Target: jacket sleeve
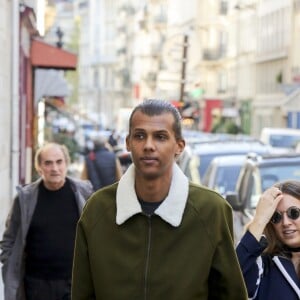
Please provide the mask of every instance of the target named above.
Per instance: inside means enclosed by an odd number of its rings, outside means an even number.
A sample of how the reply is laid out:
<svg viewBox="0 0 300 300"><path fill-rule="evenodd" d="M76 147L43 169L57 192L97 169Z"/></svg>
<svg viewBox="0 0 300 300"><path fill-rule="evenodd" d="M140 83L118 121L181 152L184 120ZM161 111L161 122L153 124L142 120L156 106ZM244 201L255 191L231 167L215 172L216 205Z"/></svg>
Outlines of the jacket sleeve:
<svg viewBox="0 0 300 300"><path fill-rule="evenodd" d="M215 245L211 271L209 275L209 295L208 299L221 300L244 300L248 299L245 285L235 250L233 239L233 228L232 211L230 206L226 202L221 200L221 207L215 207L214 230L214 234L212 237L212 243Z"/></svg>
<svg viewBox="0 0 300 300"><path fill-rule="evenodd" d="M260 282L261 277L263 273L263 266L262 259L261 255L265 247L261 245L249 231L247 231L237 246L236 250L246 285L249 297L254 297L258 289Z"/></svg>
<svg viewBox="0 0 300 300"><path fill-rule="evenodd" d="M77 227L74 256L72 276L72 295L71 300L91 300L96 299L94 293L94 288L90 266L88 250L88 247L86 239L85 234L81 221L79 221Z"/></svg>
<svg viewBox="0 0 300 300"><path fill-rule="evenodd" d="M20 216L20 210L19 199L17 196L14 200L13 205L9 214L6 221L6 227L1 241L0 242L1 253L0 256L0 260L3 264L3 276L6 269L6 264L7 260L11 254L13 246L15 242L17 234L20 229L20 221L21 223Z"/></svg>

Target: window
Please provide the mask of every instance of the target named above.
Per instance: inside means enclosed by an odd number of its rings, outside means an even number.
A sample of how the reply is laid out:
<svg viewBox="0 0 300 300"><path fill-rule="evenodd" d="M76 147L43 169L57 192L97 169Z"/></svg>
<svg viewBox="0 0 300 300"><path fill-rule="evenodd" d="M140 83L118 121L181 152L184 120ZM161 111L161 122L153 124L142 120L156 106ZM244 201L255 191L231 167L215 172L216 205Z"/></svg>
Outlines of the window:
<svg viewBox="0 0 300 300"><path fill-rule="evenodd" d="M219 5L219 11L220 15L227 15L228 11L228 2L224 0L220 0Z"/></svg>

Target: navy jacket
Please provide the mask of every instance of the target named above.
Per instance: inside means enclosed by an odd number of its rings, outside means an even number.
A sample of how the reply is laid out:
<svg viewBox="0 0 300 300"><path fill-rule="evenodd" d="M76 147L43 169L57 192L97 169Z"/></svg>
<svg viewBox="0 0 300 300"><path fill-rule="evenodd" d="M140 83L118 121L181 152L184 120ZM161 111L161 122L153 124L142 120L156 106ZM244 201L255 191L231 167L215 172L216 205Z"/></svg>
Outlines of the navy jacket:
<svg viewBox="0 0 300 300"><path fill-rule="evenodd" d="M102 147L93 152L89 153L86 158L86 164L88 175L88 177L91 182L95 191L103 187L114 183L117 181L116 174L116 157L115 153L110 151L106 147Z"/></svg>
<svg viewBox="0 0 300 300"><path fill-rule="evenodd" d="M262 253L266 246L260 243L259 243L251 233L247 231L238 245L236 250L247 288L249 299L262 300L293 300L300 299L300 281L297 275L292 261L288 258L263 254Z"/></svg>

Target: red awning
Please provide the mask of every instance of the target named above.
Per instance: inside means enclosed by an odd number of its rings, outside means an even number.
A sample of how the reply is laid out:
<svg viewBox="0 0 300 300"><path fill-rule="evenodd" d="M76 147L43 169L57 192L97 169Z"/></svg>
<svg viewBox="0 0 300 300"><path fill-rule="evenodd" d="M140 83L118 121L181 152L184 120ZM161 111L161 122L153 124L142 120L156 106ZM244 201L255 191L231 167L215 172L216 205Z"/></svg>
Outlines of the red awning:
<svg viewBox="0 0 300 300"><path fill-rule="evenodd" d="M33 39L31 45L31 60L32 66L40 68L62 69L65 70L75 70L77 63L77 55L65 50L46 43L44 41Z"/></svg>

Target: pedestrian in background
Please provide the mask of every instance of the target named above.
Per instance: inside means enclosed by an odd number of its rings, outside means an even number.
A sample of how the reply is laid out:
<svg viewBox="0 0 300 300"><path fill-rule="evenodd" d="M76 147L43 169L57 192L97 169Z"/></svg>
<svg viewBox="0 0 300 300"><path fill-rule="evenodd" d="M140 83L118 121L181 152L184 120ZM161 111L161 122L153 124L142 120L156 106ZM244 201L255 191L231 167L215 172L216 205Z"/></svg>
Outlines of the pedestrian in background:
<svg viewBox="0 0 300 300"><path fill-rule="evenodd" d="M106 137L101 135L94 139L94 149L87 154L85 158L81 179L86 179L90 180L92 184L95 191L101 188L116 182L121 179L122 173L122 168L120 162L115 153L111 150Z"/></svg>
<svg viewBox="0 0 300 300"><path fill-rule="evenodd" d="M65 146L54 143L49 143L37 150L35 158L35 167L40 176L37 181L17 188L17 195L6 223L6 228L0 246L2 251L0 257L3 264L2 271L4 286L5 300L70 300L71 276L76 225L86 200L91 194L93 190L90 182L67 177L67 168L70 161L69 152Z"/></svg>
<svg viewBox="0 0 300 300"><path fill-rule="evenodd" d="M176 108L168 102L156 100L146 100L134 109L129 120L129 133L126 139L127 150L131 152L133 163L117 183L94 193L88 202L78 224L75 246L72 286L72 300L94 299L125 300L141 299L188 300L196 299L247 300L245 287L233 244L232 211L227 202L217 193L190 182L177 165L176 158L184 151L185 143L182 135L180 114Z"/></svg>
<svg viewBox="0 0 300 300"><path fill-rule="evenodd" d="M118 136L115 129L113 129L108 139L108 142L113 149L118 146L119 137Z"/></svg>
<svg viewBox="0 0 300 300"><path fill-rule="evenodd" d="M249 299L264 300L293 300L300 299L300 211L300 182L296 181L285 181L275 185L264 192L259 200L254 217L247 230L237 247L237 253L243 273L248 291Z"/></svg>

